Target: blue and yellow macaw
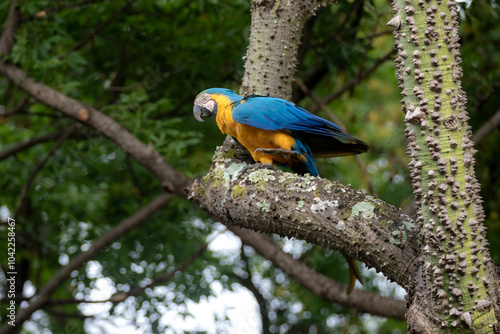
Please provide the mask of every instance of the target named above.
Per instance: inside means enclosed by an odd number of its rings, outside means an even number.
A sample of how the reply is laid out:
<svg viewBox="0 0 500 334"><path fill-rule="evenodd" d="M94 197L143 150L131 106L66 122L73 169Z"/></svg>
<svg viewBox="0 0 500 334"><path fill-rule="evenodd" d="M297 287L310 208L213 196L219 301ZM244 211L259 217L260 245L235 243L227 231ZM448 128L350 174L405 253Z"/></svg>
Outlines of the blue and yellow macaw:
<svg viewBox="0 0 500 334"><path fill-rule="evenodd" d="M195 99L193 112L196 119L203 122L202 117L214 117L221 132L231 136L247 149L255 161L264 164L287 166L294 172L302 175L308 173L313 176L319 176L312 157L333 157L351 155L362 153L368 151L368 145L362 141L345 133L335 124L312 114L296 105L280 98L252 95L244 98L238 95L232 90L220 88L211 88L201 92ZM362 279L355 261L350 258L346 257L350 270L349 281L347 293L351 292L354 287L356 277L362 284Z"/></svg>

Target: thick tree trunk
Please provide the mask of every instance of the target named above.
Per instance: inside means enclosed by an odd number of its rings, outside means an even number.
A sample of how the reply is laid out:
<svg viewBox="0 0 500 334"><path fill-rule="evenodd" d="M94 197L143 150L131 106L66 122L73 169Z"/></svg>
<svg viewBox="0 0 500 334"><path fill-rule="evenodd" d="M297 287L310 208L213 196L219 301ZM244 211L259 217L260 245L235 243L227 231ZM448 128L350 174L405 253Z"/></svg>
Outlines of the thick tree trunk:
<svg viewBox="0 0 500 334"><path fill-rule="evenodd" d="M286 99L291 99L293 77L296 71L298 50L303 28L308 18L312 16L320 7L333 3L333 0L298 0L294 1L272 0L253 0L251 12L251 30L249 44L246 57L245 72L240 93L244 96L254 94L279 97Z"/></svg>
<svg viewBox="0 0 500 334"><path fill-rule="evenodd" d="M421 231L423 241L417 271L410 282L409 292L410 309L407 316L409 332L421 333L456 330L460 332L471 332L491 333L499 325L494 313L497 308L497 280L487 246L483 222L484 216L479 193L480 186L474 175L474 153L467 113L465 109L466 97L461 88L461 62L458 40L457 3L453 0L445 1L437 0L394 0L395 18L389 23L395 27L396 47L398 51L397 62L399 86L402 90L408 143L408 152L411 158L410 166L418 214L416 221Z"/></svg>

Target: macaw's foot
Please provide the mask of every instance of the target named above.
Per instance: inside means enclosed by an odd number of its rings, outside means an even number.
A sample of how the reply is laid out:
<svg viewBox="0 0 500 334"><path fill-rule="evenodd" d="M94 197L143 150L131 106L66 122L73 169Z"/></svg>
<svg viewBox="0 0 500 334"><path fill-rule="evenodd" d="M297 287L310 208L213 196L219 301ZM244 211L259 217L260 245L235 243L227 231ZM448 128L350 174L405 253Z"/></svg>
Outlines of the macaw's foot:
<svg viewBox="0 0 500 334"><path fill-rule="evenodd" d="M269 154L278 155L285 158L289 158L290 155L299 155L299 152L293 150L289 150L277 148L257 148L254 153L258 152L262 152L263 155Z"/></svg>

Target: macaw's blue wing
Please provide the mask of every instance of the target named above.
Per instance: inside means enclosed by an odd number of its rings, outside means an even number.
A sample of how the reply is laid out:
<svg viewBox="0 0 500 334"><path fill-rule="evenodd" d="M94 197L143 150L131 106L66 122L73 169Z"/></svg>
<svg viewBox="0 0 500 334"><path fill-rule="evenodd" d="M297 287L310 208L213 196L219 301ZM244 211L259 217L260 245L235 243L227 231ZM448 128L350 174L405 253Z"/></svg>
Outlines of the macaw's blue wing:
<svg viewBox="0 0 500 334"><path fill-rule="evenodd" d="M294 137L299 137L306 142L315 157L332 157L350 155L366 152L368 149L368 145L360 140L343 132L338 126L333 123L319 117L292 103L282 99L272 97L256 96L248 96L239 103L235 103L232 113L234 121L261 129L270 130L283 130L290 131Z"/></svg>

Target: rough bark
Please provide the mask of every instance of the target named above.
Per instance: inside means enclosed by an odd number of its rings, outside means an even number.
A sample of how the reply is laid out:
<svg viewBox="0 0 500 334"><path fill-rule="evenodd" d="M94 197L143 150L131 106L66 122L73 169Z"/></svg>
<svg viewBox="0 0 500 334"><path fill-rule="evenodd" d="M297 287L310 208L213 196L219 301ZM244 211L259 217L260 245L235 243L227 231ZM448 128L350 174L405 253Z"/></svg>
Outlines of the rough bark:
<svg viewBox="0 0 500 334"><path fill-rule="evenodd" d="M196 180L192 187L189 199L195 201L204 209L208 211L221 222L267 233L276 233L282 236L295 237L321 246L328 249L335 249L346 255L359 260L383 272L392 280L406 286L412 270L412 265L418 254L418 241L412 219L401 213L399 209L347 186L317 177L304 177L291 173L251 167L247 163L234 161L238 148L234 142L232 149L226 140L226 152L219 150L213 158L213 164L210 171L204 178Z"/></svg>
<svg viewBox="0 0 500 334"><path fill-rule="evenodd" d="M410 304L408 315L408 331L417 333L448 331L491 333L498 327L495 308L498 313L494 266L490 257L485 236L484 215L479 194L480 186L474 174L474 149L465 105L466 97L461 88L461 62L458 39L458 9L455 1L427 0L394 0L395 17L390 23L395 29L399 86L402 90L409 154L411 158L410 166L417 208L417 224L422 235L422 248L418 263L418 272L410 282L408 293Z"/></svg>
<svg viewBox="0 0 500 334"><path fill-rule="evenodd" d="M251 14L251 30L245 65L245 72L240 93L244 96L254 94L279 97L290 100L292 91L292 83L297 65L297 56L303 28L308 18L315 14L320 7L333 3L333 0L325 0L321 1L307 0L286 1L280 0L253 0Z"/></svg>

